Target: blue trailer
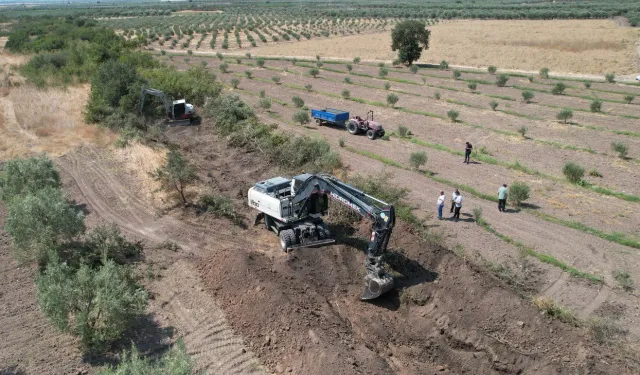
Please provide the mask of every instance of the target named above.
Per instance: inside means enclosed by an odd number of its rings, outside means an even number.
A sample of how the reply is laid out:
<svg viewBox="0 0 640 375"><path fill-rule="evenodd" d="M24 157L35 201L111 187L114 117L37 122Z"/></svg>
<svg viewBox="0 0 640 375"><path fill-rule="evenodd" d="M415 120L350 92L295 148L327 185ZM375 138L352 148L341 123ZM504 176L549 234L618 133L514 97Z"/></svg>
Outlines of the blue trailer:
<svg viewBox="0 0 640 375"><path fill-rule="evenodd" d="M312 118L315 119L318 125L329 124L344 126L349 119L349 112L328 108L326 108L321 110L317 109L312 109Z"/></svg>

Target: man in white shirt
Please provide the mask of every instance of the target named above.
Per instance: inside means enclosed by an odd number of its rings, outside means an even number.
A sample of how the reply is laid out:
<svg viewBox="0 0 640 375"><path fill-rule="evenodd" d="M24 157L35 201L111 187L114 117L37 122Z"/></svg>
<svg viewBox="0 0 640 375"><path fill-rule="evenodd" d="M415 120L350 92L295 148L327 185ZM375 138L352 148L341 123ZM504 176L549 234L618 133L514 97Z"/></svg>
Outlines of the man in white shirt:
<svg viewBox="0 0 640 375"><path fill-rule="evenodd" d="M446 198L446 197L443 190L442 192L441 190L440 195L437 201L437 209L438 219L441 220L443 219L443 208L445 204Z"/></svg>
<svg viewBox="0 0 640 375"><path fill-rule="evenodd" d="M452 194L452 201L451 206L450 213L454 213L455 204L455 200L458 194L459 194L457 188Z"/></svg>
<svg viewBox="0 0 640 375"><path fill-rule="evenodd" d="M457 190L456 189L457 196L456 196L454 204L455 204L455 209L453 217L454 218L457 223L460 217L460 212L462 205L463 198L459 191Z"/></svg>

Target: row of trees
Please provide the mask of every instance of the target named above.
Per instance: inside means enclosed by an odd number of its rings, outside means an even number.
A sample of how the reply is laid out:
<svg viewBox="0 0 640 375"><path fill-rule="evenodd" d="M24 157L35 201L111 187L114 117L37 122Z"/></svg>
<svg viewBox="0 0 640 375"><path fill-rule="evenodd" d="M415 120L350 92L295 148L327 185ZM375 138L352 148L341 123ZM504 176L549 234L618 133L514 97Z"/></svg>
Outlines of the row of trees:
<svg viewBox="0 0 640 375"><path fill-rule="evenodd" d="M27 158L7 161L0 175L1 197L7 208L6 230L11 236L16 258L25 263L36 262L39 266L36 279L39 305L44 314L58 329L78 336L85 350L92 352L102 352L127 331L136 317L144 312L147 300L147 293L135 280L129 264L141 255L141 244L128 242L115 226L109 225L99 227L87 233L85 228L83 211L69 203L61 191L60 177L51 160L45 156Z"/></svg>

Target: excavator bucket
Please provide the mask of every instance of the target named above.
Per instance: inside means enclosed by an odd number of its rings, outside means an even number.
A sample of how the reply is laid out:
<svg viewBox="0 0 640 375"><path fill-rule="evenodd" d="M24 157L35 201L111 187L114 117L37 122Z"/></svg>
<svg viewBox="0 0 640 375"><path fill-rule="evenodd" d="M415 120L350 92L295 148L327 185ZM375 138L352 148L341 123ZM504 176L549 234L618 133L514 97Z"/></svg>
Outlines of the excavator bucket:
<svg viewBox="0 0 640 375"><path fill-rule="evenodd" d="M376 277L371 275L367 275L364 280L365 287L360 300L371 300L377 298L383 294L389 291L394 287L393 278L386 274L381 277Z"/></svg>

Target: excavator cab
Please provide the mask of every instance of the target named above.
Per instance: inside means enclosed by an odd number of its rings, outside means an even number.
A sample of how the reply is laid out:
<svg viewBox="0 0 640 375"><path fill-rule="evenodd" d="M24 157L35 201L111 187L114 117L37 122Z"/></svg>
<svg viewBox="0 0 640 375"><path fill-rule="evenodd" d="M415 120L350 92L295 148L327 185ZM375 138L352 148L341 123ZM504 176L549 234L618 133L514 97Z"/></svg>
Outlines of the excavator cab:
<svg viewBox="0 0 640 375"><path fill-rule="evenodd" d="M140 100L140 112L142 113L145 103L146 95L150 95L155 96L162 100L167 118L167 124L171 126L190 125L197 124L197 118L194 106L186 101L185 99L175 100L170 100L168 96L163 92L159 90L148 88L144 88L141 93Z"/></svg>

